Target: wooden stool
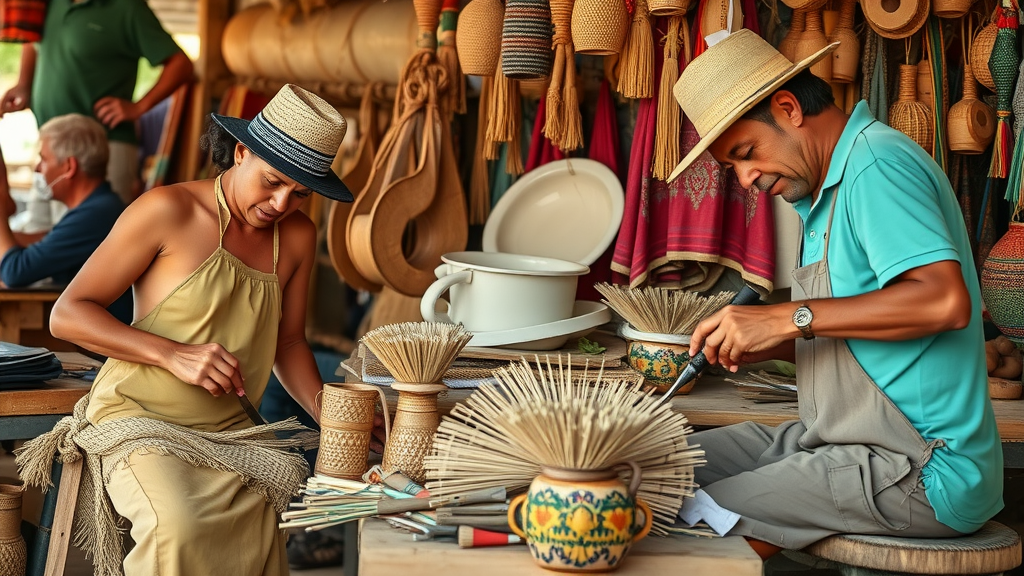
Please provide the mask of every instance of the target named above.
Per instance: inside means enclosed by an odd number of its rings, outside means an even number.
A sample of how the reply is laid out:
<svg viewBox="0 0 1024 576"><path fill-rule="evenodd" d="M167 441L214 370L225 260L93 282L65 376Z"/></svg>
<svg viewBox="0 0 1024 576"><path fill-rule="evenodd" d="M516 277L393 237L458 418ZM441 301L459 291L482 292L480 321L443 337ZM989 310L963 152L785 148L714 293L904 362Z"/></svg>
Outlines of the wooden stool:
<svg viewBox="0 0 1024 576"><path fill-rule="evenodd" d="M40 524L30 549L26 576L63 576L72 536L73 521L81 478L83 461L79 460L74 462L62 465L59 461L55 462L53 475L56 485L48 491L44 500Z"/></svg>
<svg viewBox="0 0 1024 576"><path fill-rule="evenodd" d="M857 574L901 573L906 574L951 575L958 574L985 575L1000 574L1021 564L1021 540L1016 531L998 522L990 521L972 535L954 538L906 538L863 535L837 535L822 540L804 549L804 553L849 566L872 569L879 572L857 570Z"/></svg>

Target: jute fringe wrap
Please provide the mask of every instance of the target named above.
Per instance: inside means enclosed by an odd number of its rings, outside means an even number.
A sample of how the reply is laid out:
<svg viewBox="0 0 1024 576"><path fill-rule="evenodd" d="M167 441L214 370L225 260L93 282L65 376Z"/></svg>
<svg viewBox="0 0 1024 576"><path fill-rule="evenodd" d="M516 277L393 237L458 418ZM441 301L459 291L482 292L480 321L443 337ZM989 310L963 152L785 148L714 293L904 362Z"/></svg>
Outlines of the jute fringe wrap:
<svg viewBox="0 0 1024 576"><path fill-rule="evenodd" d="M482 76L492 76L500 60L501 48L500 40L504 17L504 6L501 0L473 0L460 12L456 34L457 52L462 69L467 74Z"/></svg>
<svg viewBox="0 0 1024 576"><path fill-rule="evenodd" d="M502 71L508 77L514 79L524 79L541 78L551 74L552 60L551 48L553 33L550 9L547 0L507 0L502 31Z"/></svg>
<svg viewBox="0 0 1024 576"><path fill-rule="evenodd" d="M442 8L440 23L440 34L438 38L438 59L448 72L449 80L449 89L444 107L450 119L455 113L466 114L466 101L465 78L461 69L456 46L456 28L459 11L459 5L458 0L444 0Z"/></svg>
<svg viewBox="0 0 1024 576"><path fill-rule="evenodd" d="M46 490L53 486L50 474L55 457L66 463L84 459L82 475L75 516L75 544L92 557L96 576L119 576L123 574L122 520L115 511L103 487L110 478L105 476L127 460L132 453L142 451L176 457L191 465L237 474L248 489L263 496L280 513L285 511L292 497L309 475L309 467L302 455L287 450L294 448L312 449L318 446L318 434L299 424L294 417L282 422L231 431L215 432L202 431L147 418L136 417L122 418L94 426L84 416L90 398L87 394L74 407L73 415L60 420L52 430L28 442L15 453L20 476L27 485ZM278 439L273 434L278 431L298 433L290 438Z"/></svg>
<svg viewBox="0 0 1024 576"><path fill-rule="evenodd" d="M918 70L915 65L901 64L900 69L899 97L897 102L892 105L889 112L889 125L894 128L906 134L930 153L933 142L932 127L929 108L916 100L916 85Z"/></svg>
<svg viewBox="0 0 1024 576"><path fill-rule="evenodd" d="M653 84L654 72L654 45L651 27L651 20L647 0L636 0L636 6L620 59L619 80L616 91L628 98L640 99L653 97L654 88Z"/></svg>
<svg viewBox="0 0 1024 576"><path fill-rule="evenodd" d="M807 12L804 10L793 10L789 27L786 34L780 42L778 49L786 58L792 62L796 62L796 48L805 29Z"/></svg>
<svg viewBox="0 0 1024 576"><path fill-rule="evenodd" d="M577 149L583 145L581 112L575 79L575 53L571 33L571 22L574 0L551 0L551 14L555 29L553 44L555 60L550 82L547 89L544 134L555 146L565 151Z"/></svg>
<svg viewBox="0 0 1024 576"><path fill-rule="evenodd" d="M682 16L674 16L669 19L664 49L664 64L659 89L655 145L653 155L653 178L665 181L681 160L680 139L681 109L674 99L672 90L678 80L679 72L679 60L680 44L688 45L686 18Z"/></svg>

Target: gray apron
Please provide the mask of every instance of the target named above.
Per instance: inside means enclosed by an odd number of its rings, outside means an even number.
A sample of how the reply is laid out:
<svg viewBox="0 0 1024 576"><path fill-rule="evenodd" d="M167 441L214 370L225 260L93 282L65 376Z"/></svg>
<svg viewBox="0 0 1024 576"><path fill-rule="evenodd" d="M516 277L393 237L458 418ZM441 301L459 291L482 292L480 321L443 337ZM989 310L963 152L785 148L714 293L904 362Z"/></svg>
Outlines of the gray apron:
<svg viewBox="0 0 1024 576"><path fill-rule="evenodd" d="M959 533L937 521L926 497L919 477L934 448L945 445L940 438L927 443L909 421L859 365L844 339L819 337L796 341L797 383L800 419L775 428L749 423L697 433L692 439L706 450L708 465L695 471L697 481L718 504L741 515L741 519L730 533L754 537L787 548L800 548L834 533L850 533L929 537L955 536ZM837 192L833 194L821 261L794 269L793 301L832 298L828 259L828 246Z"/></svg>

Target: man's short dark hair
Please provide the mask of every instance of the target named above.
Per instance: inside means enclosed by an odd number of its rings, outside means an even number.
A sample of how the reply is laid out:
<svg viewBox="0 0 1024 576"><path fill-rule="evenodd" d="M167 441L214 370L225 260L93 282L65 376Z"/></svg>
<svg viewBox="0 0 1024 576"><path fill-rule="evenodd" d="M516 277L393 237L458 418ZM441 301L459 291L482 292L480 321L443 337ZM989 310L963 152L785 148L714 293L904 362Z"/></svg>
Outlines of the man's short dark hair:
<svg viewBox="0 0 1024 576"><path fill-rule="evenodd" d="M760 121L776 128L778 125L771 113L770 104L772 96L777 92L782 90L792 93L800 105L802 112L804 116L814 116L819 114L834 103L834 95L830 85L822 79L812 74L809 69L805 69L786 82L774 92L760 101L750 110L743 115L743 119Z"/></svg>
<svg viewBox="0 0 1024 576"><path fill-rule="evenodd" d="M210 118L205 132L200 139L200 148L205 153L210 153L214 165L222 172L228 170L234 163L234 150L238 141L217 122Z"/></svg>

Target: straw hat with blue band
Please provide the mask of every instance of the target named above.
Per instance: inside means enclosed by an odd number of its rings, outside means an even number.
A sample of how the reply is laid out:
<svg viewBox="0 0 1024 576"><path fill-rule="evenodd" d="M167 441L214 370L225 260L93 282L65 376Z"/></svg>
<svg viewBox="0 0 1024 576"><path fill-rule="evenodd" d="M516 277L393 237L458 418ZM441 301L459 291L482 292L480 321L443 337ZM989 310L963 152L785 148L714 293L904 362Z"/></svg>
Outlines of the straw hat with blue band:
<svg viewBox="0 0 1024 576"><path fill-rule="evenodd" d="M674 96L686 115L694 125L701 139L673 171L668 181L674 180L691 164L727 129L739 118L797 74L830 55L840 44L833 43L798 63L794 64L758 35L749 29L741 29L724 37L687 65L674 87Z"/></svg>
<svg viewBox="0 0 1024 576"><path fill-rule="evenodd" d="M228 132L257 156L294 181L328 198L343 202L353 202L353 195L331 168L347 130L347 121L335 108L316 95L292 84L286 84L252 121L212 114L213 119Z"/></svg>

